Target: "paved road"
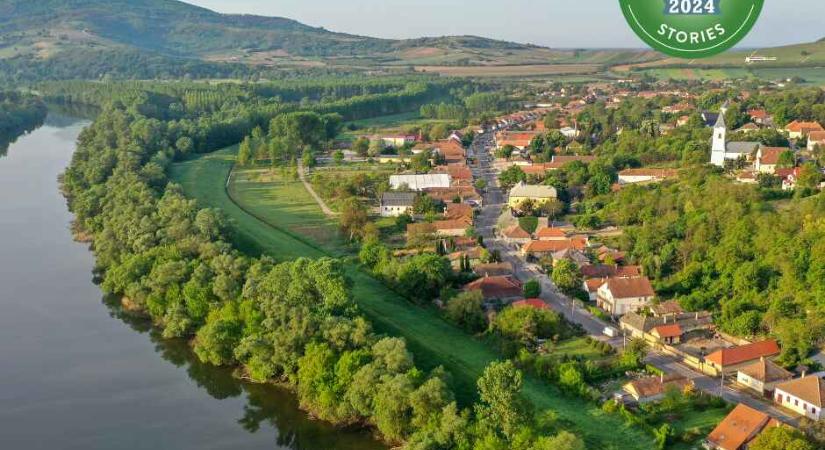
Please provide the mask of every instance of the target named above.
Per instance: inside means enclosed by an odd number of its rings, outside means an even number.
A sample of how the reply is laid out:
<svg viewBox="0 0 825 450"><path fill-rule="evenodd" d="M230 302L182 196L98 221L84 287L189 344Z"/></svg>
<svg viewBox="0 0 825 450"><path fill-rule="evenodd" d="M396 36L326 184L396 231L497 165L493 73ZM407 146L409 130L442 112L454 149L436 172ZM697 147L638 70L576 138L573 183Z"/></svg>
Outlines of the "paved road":
<svg viewBox="0 0 825 450"><path fill-rule="evenodd" d="M559 292L547 275L541 273L536 265L528 263L519 255L518 250L499 239L495 233L496 224L505 206L506 195L498 185L496 170L492 167L491 150L493 146L493 133L486 133L476 137L472 147L473 154L477 157L477 162L473 168L474 177L484 179L488 185L484 197L484 205L477 219L476 229L484 238L485 243L490 250L500 250L503 260L513 264L515 276L523 282L532 279L538 280L542 287L541 298L552 308L563 315L569 321L581 325L588 334L595 339L607 342L616 348L621 349L625 343L625 337L609 338L603 333L607 326L617 327L613 324L600 320L573 300ZM756 398L747 393L732 388L731 380L726 380L724 388L721 380L704 375L694 371L674 357L651 349L647 358L648 363L668 373L678 373L692 380L697 388L708 393L719 396L732 403L742 403L793 425L798 425L798 417L774 406L771 402Z"/></svg>

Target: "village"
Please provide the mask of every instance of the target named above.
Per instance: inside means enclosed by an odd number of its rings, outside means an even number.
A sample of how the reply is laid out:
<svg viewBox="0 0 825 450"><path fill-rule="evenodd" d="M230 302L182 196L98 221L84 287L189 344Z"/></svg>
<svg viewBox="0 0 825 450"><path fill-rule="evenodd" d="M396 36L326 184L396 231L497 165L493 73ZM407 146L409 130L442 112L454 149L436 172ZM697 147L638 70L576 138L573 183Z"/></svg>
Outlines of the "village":
<svg viewBox="0 0 825 450"><path fill-rule="evenodd" d="M417 135L375 135L362 137L383 150L369 159L347 149L344 157L349 161L374 161L380 164L405 164L416 158L431 162L429 169L393 173L374 213L386 219L405 218L405 246L394 251L398 258L430 251L446 257L456 273L472 273L476 279L462 286L463 292L479 292L490 320L506 307L554 310L587 332L589 338L606 343L620 351L634 338L648 344L647 362L657 372L634 376L613 393L614 401L629 406L661 401L670 390L700 390L737 406L705 439L706 449L740 450L769 426L799 426L800 419L821 420L825 393L825 372L813 373L806 366L788 370L775 362L781 347L775 339L751 341L726 334L717 328L709 311L686 311L676 300L660 298L642 267L631 263L624 252L610 245L611 237L622 235L619 227L584 229L564 221L565 204L557 190L544 179L570 164L587 166L597 159L576 140L583 132L574 118L587 105L599 101L613 108L630 96L674 99L661 110L672 122L655 124L657 134L664 136L698 116L713 133L710 164L726 171L737 184L771 184L792 192L815 152L825 148L825 130L819 123L794 121L779 129L764 109L748 110L748 124L730 131L726 123L727 103L717 112L701 111L694 106L695 95L679 91L645 91L632 93L620 84L591 87L591 92L562 106L540 103L481 125L452 131L447 138L428 142ZM679 178L680 169L672 166L648 166L622 169L609 189L615 193L630 185L651 185ZM788 137L787 147L770 147L754 141L728 139L732 135L745 138L766 129ZM537 158L530 149L551 132L554 138L551 158ZM575 285L561 286L553 279L567 275ZM564 97L564 91L546 95Z"/></svg>

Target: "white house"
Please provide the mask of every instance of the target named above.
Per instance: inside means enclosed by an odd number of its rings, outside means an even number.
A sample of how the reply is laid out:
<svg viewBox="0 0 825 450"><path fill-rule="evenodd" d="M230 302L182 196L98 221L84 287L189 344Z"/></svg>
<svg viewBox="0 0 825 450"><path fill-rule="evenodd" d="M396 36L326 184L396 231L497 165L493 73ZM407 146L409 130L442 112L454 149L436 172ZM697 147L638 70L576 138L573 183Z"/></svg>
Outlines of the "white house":
<svg viewBox="0 0 825 450"><path fill-rule="evenodd" d="M802 376L804 377L780 384L775 387L774 399L775 403L806 417L813 420L820 420L825 417L822 413L823 404L825 404L825 380L817 376Z"/></svg>
<svg viewBox="0 0 825 450"><path fill-rule="evenodd" d="M634 277L632 278L610 278L598 289L596 301L599 307L614 316L622 316L629 312L634 312L650 305L655 295L652 285L647 277Z"/></svg>
<svg viewBox="0 0 825 450"><path fill-rule="evenodd" d="M382 196L380 206L380 213L382 217L397 217L402 215L411 213L417 194L413 192L385 192Z"/></svg>
<svg viewBox="0 0 825 450"><path fill-rule="evenodd" d="M820 146L825 149L825 131L813 131L808 136L808 142L807 151L815 151L816 146Z"/></svg>
<svg viewBox="0 0 825 450"><path fill-rule="evenodd" d="M776 384L788 381L793 378L793 374L766 358L761 358L760 360L741 368L737 372L737 383L756 392L760 395L769 394L774 391Z"/></svg>
<svg viewBox="0 0 825 450"><path fill-rule="evenodd" d="M392 189L397 190L405 187L410 190L417 191L434 188L447 188L451 187L451 178L449 174L440 173L442 174L436 174L394 175L390 176L390 185Z"/></svg>

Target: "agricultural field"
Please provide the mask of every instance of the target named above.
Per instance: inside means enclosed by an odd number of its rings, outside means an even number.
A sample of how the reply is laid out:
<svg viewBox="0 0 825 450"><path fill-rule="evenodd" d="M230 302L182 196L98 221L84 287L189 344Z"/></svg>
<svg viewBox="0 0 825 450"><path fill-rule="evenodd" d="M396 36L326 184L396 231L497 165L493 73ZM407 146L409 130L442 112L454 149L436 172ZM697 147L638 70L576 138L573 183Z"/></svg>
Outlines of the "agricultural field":
<svg viewBox="0 0 825 450"><path fill-rule="evenodd" d="M175 165L171 173L174 180L182 185L187 195L198 200L201 205L219 208L227 215L234 233L234 241L240 248L253 254L267 254L280 261L304 257L336 256L309 237L296 234L290 227L290 219L283 219L280 215L308 214L306 207L272 199L272 193L263 193L268 200L256 198L262 190L246 190L232 185L245 179L232 177L226 188L233 164L234 147ZM484 341L474 338L443 320L436 311L412 304L351 263L346 270L354 285L353 293L357 303L380 332L405 337L420 366L426 369L443 366L452 374L455 388L462 403L467 404L474 398L475 381L487 365L499 357ZM654 447L652 438L642 430L626 425L621 418L604 413L598 406L575 397L566 396L554 387L527 376L524 385L524 394L538 409L554 409L562 427L573 431L585 440L588 448L612 450L631 449L647 450ZM315 217L322 217L319 209Z"/></svg>
<svg viewBox="0 0 825 450"><path fill-rule="evenodd" d="M766 81L779 81L797 77L804 79L806 84L825 86L825 67L821 68L729 68L707 69L679 68L645 69L643 72L662 80L674 79L679 80L717 81L737 79L758 79Z"/></svg>
<svg viewBox="0 0 825 450"><path fill-rule="evenodd" d="M417 72L436 73L447 76L468 77L527 77L598 73L603 69L603 65L584 63L580 64L545 64L501 66L415 66Z"/></svg>

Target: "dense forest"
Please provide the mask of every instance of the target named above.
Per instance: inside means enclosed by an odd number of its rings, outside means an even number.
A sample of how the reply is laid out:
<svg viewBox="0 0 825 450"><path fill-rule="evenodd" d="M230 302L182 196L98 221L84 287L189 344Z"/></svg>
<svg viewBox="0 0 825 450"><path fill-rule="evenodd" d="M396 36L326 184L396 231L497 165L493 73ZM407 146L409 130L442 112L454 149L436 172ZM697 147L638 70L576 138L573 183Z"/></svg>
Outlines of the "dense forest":
<svg viewBox="0 0 825 450"><path fill-rule="evenodd" d="M784 363L791 366L806 361L815 347L825 336L825 284L823 253L825 242L825 200L821 195L790 200L774 201L770 192L763 192L753 186L737 185L717 172L697 169L682 172L680 181L651 187L629 186L608 200L599 214L607 221L622 226L626 231L621 243L644 268L646 274L657 280L657 292L664 297L675 296L687 310L710 310L716 313L716 322L725 332L746 337L756 337L773 334L782 342ZM820 175L814 168L799 184L818 184Z"/></svg>
<svg viewBox="0 0 825 450"><path fill-rule="evenodd" d="M0 155L5 154L9 144L22 134L29 132L41 125L45 119L47 112L46 106L40 98L30 95L23 94L16 92L8 92L0 91Z"/></svg>
<svg viewBox="0 0 825 450"><path fill-rule="evenodd" d="M196 134L176 120L161 120L141 115L140 109L154 110L163 108L138 95L130 104L119 100L106 105L96 121L80 134L78 150L61 180L76 222L77 235L91 239L104 291L121 296L124 309L150 317L167 337L193 338L195 352L203 361L223 365L239 365L251 380L280 382L295 387L302 406L318 417L338 424L369 424L375 426L385 440L418 449L475 448L584 449L581 439L561 430L555 421L532 410L521 397L522 374L510 363L495 363L488 368L478 382L478 403L466 409L456 403L449 385L449 375L439 368L427 374L416 368L414 359L402 339L377 335L352 301L351 286L338 260L326 259L278 263L266 257L254 259L239 253L227 243L227 224L218 210L202 209L182 195L180 187L169 183L165 172L171 162L185 155L194 145L205 151L215 144L207 138L223 125L207 119L198 122ZM352 102L353 111L338 109L339 115L357 115L359 102ZM281 120L277 115L272 123L300 126L301 121ZM301 134L300 128L281 130L288 134ZM295 114L318 114L309 110Z"/></svg>

